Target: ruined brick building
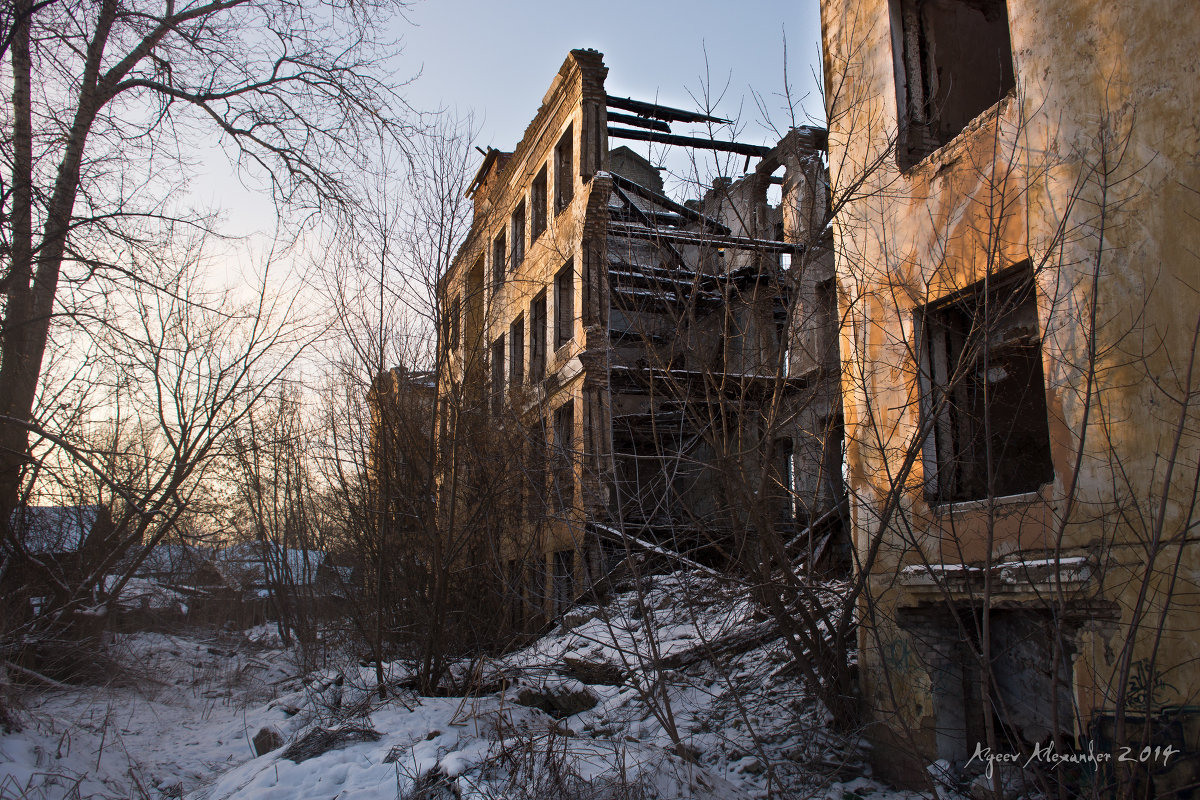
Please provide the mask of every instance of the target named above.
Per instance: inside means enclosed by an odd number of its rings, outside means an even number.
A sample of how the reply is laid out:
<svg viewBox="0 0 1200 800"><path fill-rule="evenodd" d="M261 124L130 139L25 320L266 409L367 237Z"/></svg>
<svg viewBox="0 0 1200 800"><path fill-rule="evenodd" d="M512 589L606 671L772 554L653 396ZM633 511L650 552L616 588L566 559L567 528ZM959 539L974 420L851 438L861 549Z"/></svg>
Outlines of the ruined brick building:
<svg viewBox="0 0 1200 800"><path fill-rule="evenodd" d="M748 528L769 528L816 558L833 555L841 494L840 409L837 394L837 311L828 241L819 223L825 219L824 130L795 129L774 147L678 135L670 125L724 122L707 115L607 95L602 56L580 49L569 54L523 137L512 152L488 151L471 187L475 211L470 235L438 287L444 364L438 391L451 402L484 407L494 430L503 431L526 455L518 467L526 477L517 509L507 508L496 551L517 613L535 621L561 612L626 552L662 549L710 564L741 557ZM618 138L734 154L744 177L718 179L695 200L680 203L668 197L658 168L626 147L609 145Z"/></svg>
<svg viewBox="0 0 1200 800"><path fill-rule="evenodd" d="M1158 792L1182 790L1200 779L1200 638L1197 634L1200 560L1195 531L1200 420L1197 410L1197 295L1200 272L1200 87L1194 70L1200 6L1184 0L821 0L838 293L840 297L847 468L856 556L870 579L860 609L861 676L877 767L890 777L923 784L935 758L961 770L981 743L1003 753L1030 753L1034 747L1140 753L1144 744L1183 751L1168 762L1152 754L1133 779ZM1109 763L1095 777L1063 767L1061 780L1119 780L1121 765Z"/></svg>

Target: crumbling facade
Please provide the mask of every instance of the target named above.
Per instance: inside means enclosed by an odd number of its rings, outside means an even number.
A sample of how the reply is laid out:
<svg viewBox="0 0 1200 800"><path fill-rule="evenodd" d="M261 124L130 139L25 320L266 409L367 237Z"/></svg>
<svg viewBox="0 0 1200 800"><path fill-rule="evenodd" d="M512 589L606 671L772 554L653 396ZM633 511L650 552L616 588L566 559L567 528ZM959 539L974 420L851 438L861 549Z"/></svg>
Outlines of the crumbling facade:
<svg viewBox="0 0 1200 800"><path fill-rule="evenodd" d="M813 222L825 216L824 130L798 128L773 148L676 135L670 124L722 121L680 109L609 96L603 88L607 70L597 52L577 49L568 56L514 152L488 151L470 189L476 207L470 236L439 285L442 396L476 403L525 450L522 512L504 531L497 551L514 603L514 616L536 621L558 614L631 550L667 549L681 557L713 562L745 556L744 530L755 525L777 527L817 557L832 557L840 499L840 409L837 393L837 311L827 239ZM757 166L738 180L720 179L698 199L683 204L667 197L658 169L627 147L609 145L616 137L733 153ZM780 186L780 203L767 202L771 186Z"/></svg>
<svg viewBox="0 0 1200 800"><path fill-rule="evenodd" d="M1197 618L1196 476L1200 455L1197 408L1197 277L1200 273L1200 92L1193 73L1200 7L1185 1L1084 3L1080 0L821 0L841 336L848 477L856 555L868 581L860 607L861 680L877 768L889 777L919 784L929 780L925 766L939 759L949 779L970 779L987 765L979 752L1020 755L1013 770L1081 786L1141 785L1162 793L1196 787L1200 729ZM1100 762L1050 770L1046 749L1101 752Z"/></svg>

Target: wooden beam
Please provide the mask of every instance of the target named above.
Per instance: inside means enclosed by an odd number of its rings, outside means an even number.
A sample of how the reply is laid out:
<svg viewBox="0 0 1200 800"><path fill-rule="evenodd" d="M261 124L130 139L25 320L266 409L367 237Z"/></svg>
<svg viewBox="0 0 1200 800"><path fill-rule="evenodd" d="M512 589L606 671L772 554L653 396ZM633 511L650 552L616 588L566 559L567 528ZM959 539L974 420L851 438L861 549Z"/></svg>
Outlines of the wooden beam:
<svg viewBox="0 0 1200 800"><path fill-rule="evenodd" d="M659 229L618 221L611 221L608 226L608 235L652 241L662 243L702 246L714 249L727 248L765 252L798 254L805 250L805 245L777 241L731 236L724 236L672 229Z"/></svg>
<svg viewBox="0 0 1200 800"><path fill-rule="evenodd" d="M773 148L743 143L660 133L661 132L608 127L607 132L609 137L629 139L731 152L749 156L764 157L772 152Z"/></svg>
<svg viewBox="0 0 1200 800"><path fill-rule="evenodd" d="M606 118L611 122L617 122L667 133L671 132L668 124L661 121L609 111Z"/></svg>
<svg viewBox="0 0 1200 800"><path fill-rule="evenodd" d="M722 235L728 235L732 232L728 227L718 221L652 190L624 177L614 173L610 173L610 177L617 186L632 192L644 198L676 212L690 221L704 225L716 231Z"/></svg>
<svg viewBox="0 0 1200 800"><path fill-rule="evenodd" d="M710 122L727 124L731 121L699 113L626 98L620 98L608 95L605 103L610 107L632 112L641 116L668 121L691 122Z"/></svg>

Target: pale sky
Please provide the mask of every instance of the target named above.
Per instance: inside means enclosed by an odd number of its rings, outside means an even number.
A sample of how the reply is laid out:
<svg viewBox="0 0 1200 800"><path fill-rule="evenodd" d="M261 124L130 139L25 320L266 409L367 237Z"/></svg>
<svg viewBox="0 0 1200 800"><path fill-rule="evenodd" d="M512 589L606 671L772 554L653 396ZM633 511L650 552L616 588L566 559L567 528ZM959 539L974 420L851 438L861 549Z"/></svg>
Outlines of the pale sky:
<svg viewBox="0 0 1200 800"><path fill-rule="evenodd" d="M690 108L697 106L687 92L699 93L707 65L713 86L729 86L718 109L727 118L740 114L747 123L743 140L774 144L774 139L758 126L749 86L766 95L783 90L784 33L787 37L789 83L801 94L809 94L806 106L810 113L820 114L821 105L812 75L819 66L818 49L820 37L818 0L744 0L738 3L703 0L609 0L605 2L570 2L566 0L522 0L510 3L481 0L420 0L406 11L411 24L396 29L406 42L403 54L396 60L399 67L424 71L407 93L417 106L444 106L474 111L481 130L479 145L511 151L535 113L548 86L570 49L587 47L601 51L609 68L608 93ZM770 98L777 114L782 100Z"/></svg>
<svg viewBox="0 0 1200 800"><path fill-rule="evenodd" d="M459 115L474 114L478 146L512 150L536 112L554 76L571 49L589 47L601 51L610 72L606 84L609 93L691 109L699 107L692 95L701 93L707 67L710 85L725 92L716 109L720 116L740 119L739 141L773 145L777 139L762 124L749 87L761 93L780 127L786 127L782 89L784 81L784 37L786 32L788 80L807 114L821 115L821 101L813 72L819 73L819 0L744 0L739 4L709 0L615 0L582 3L565 0L415 0L394 23L391 35L403 43L391 62L397 82L421 73L402 91L414 108L446 108ZM231 173L225 158L213 153L201 173L194 176L191 188L200 204L223 208L228 233L241 235L270 229L275 216L269 200L242 187ZM257 272L233 246L229 256ZM620 141L640 152L647 153L647 143ZM686 127L676 123L675 133L690 133ZM669 157L652 159L672 168Z"/></svg>

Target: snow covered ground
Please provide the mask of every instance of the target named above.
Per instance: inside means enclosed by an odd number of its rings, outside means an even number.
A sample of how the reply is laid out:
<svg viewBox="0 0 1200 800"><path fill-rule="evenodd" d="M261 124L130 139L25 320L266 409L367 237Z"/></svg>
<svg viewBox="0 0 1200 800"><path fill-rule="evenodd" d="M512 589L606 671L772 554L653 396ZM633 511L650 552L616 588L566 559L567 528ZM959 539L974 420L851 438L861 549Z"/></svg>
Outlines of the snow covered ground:
<svg viewBox="0 0 1200 800"><path fill-rule="evenodd" d="M0 798L121 797L180 797L254 755L249 742L261 720L276 715L262 704L298 673L288 653L278 648L278 639L261 644L241 633L187 637L142 633L114 636L109 653L124 667L111 685L25 695L24 731L0 737Z"/></svg>
<svg viewBox="0 0 1200 800"><path fill-rule="evenodd" d="M389 699L377 698L374 668L337 660L307 675L267 631L194 637L145 633L114 637L113 653L127 668L127 677L112 686L26 695L25 730L0 737L0 799L189 797L195 800L267 800L273 798L478 798L482 800L638 798L896 797L865 777L855 742L841 741L826 729L824 713L791 677L787 655L741 594L705 578L684 574L656 579L647 592L620 594L603 607L576 607L552 632L505 658L455 665L456 696L420 697L408 688L410 673L402 661L388 664ZM254 738L266 728L274 749L256 757Z"/></svg>

